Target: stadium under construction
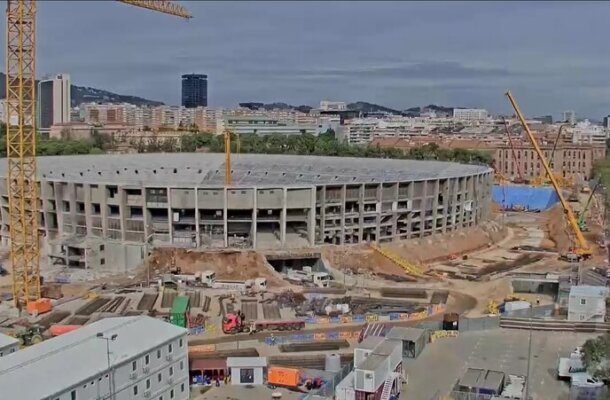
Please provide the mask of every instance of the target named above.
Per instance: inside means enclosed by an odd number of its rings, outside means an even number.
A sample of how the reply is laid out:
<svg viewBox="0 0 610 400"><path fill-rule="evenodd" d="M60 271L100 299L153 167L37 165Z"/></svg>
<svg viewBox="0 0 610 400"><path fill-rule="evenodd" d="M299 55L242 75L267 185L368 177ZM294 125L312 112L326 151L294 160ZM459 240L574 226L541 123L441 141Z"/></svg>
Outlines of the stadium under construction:
<svg viewBox="0 0 610 400"><path fill-rule="evenodd" d="M367 242L380 243L417 237L469 227L489 218L493 172L488 166L464 165L449 162L280 155L241 155L234 157L232 165L232 186L224 186L224 154L184 153L178 154L102 155L40 157L38 163L39 227L50 262L77 267L124 271L140 264L152 246L230 249L295 249L324 244L339 245ZM4 245L9 241L7 180L0 182L2 228L0 232ZM0 175L6 177L6 166L1 164Z"/></svg>

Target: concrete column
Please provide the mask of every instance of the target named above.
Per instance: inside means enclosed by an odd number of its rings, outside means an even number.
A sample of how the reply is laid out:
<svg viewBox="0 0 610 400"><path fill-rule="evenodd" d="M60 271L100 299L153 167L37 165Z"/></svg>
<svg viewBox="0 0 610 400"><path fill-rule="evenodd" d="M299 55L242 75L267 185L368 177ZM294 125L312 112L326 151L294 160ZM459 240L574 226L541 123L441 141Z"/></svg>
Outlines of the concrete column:
<svg viewBox="0 0 610 400"><path fill-rule="evenodd" d="M326 186L324 185L321 189L320 210L321 214L320 225L321 239L321 243L324 243L325 235L325 229L326 207Z"/></svg>
<svg viewBox="0 0 610 400"><path fill-rule="evenodd" d="M60 237L65 233L63 226L63 195L62 197L63 192L63 188L61 187L62 183L60 182L53 182L54 190L54 196L56 208L55 210L56 212L58 228L58 236Z"/></svg>
<svg viewBox="0 0 610 400"><path fill-rule="evenodd" d="M375 238L376 238L375 242L379 244L379 240L381 233L380 224L381 220L381 216L383 205L382 198L382 194L383 186L380 182L377 187L376 202L376 221Z"/></svg>
<svg viewBox="0 0 610 400"><path fill-rule="evenodd" d="M117 196L118 194L119 218L120 222L121 238L123 242L126 240L126 219L127 211L126 200L127 196L124 187L118 185L118 191Z"/></svg>
<svg viewBox="0 0 610 400"><path fill-rule="evenodd" d="M445 233L446 231L447 225L447 221L449 209L450 197L450 180L446 180L443 186L443 187L439 189L442 191L443 199L443 211L442 232Z"/></svg>
<svg viewBox="0 0 610 400"><path fill-rule="evenodd" d="M461 225L459 226L464 227L465 225L465 218L466 212L464 206L465 203L467 198L467 180L466 178L462 178L461 187L462 195L461 200L462 198L461 205Z"/></svg>
<svg viewBox="0 0 610 400"><path fill-rule="evenodd" d="M391 220L392 222L391 233L392 237L392 241L394 241L398 240L398 227L397 229L398 212L396 211L395 204L397 208L397 206L399 195L398 197L399 189L399 184L397 181L394 185L395 188L393 196L392 205L392 216Z"/></svg>
<svg viewBox="0 0 610 400"><path fill-rule="evenodd" d="M286 206L287 200L287 188L284 187L282 191L282 207L280 219L280 230L281 246L285 248L286 242L286 222L287 210Z"/></svg>
<svg viewBox="0 0 610 400"><path fill-rule="evenodd" d="M149 217L149 213L147 203L148 203L147 194L147 188L143 186L142 190L143 206L143 213L144 235L144 239L147 244L149 243L149 235L152 235L153 231Z"/></svg>
<svg viewBox="0 0 610 400"><path fill-rule="evenodd" d="M364 228L363 230L364 218L363 214L364 212L364 191L365 185L361 183L359 190L359 198L358 202L359 206L359 235L358 242L364 242L365 238L364 237Z"/></svg>
<svg viewBox="0 0 610 400"><path fill-rule="evenodd" d="M452 231L456 230L457 218L457 205L458 207L457 199L457 195L459 188L459 178L452 178L450 186L451 190L451 209L450 216L452 223L451 229Z"/></svg>
<svg viewBox="0 0 610 400"><path fill-rule="evenodd" d="M107 193L106 185L101 184L97 186L101 193L100 210L100 214L103 236L104 238L108 238L107 229L108 224L107 217L108 213L107 206L108 208L107 201L107 197L108 191Z"/></svg>
<svg viewBox="0 0 610 400"><path fill-rule="evenodd" d="M70 210L70 214L72 222L72 233L76 235L76 191L75 184L71 182L69 183L68 184L68 189Z"/></svg>
<svg viewBox="0 0 610 400"><path fill-rule="evenodd" d="M409 211L407 218L407 239L410 239L412 236L412 227L413 211ZM415 182L411 182L408 186L408 190L407 198L409 202L413 203L415 186ZM413 209L413 204L412 206L411 208Z"/></svg>
<svg viewBox="0 0 610 400"><path fill-rule="evenodd" d="M196 246L197 248L201 247L200 232L199 220L199 215L198 194L198 188L196 185L194 189L195 207L195 214L194 212L195 218Z"/></svg>
<svg viewBox="0 0 610 400"><path fill-rule="evenodd" d="M345 226L346 196L346 185L342 185L341 194L341 220L340 243L341 245L345 244L345 236L346 234L345 230Z"/></svg>
<svg viewBox="0 0 610 400"><path fill-rule="evenodd" d="M227 216L228 210L228 191L227 187L224 187L223 190L224 197L223 206L223 212L224 234L224 247L228 247L228 214Z"/></svg>
<svg viewBox="0 0 610 400"><path fill-rule="evenodd" d="M312 186L310 191L311 195L311 205L309 214L308 227L309 242L311 246L315 246L315 240L316 218L316 187Z"/></svg>
<svg viewBox="0 0 610 400"><path fill-rule="evenodd" d="M167 199L168 207L167 211L168 215L168 221L169 243L174 243L173 226L173 214L172 210L171 193L171 189L170 187L166 187Z"/></svg>
<svg viewBox="0 0 610 400"><path fill-rule="evenodd" d="M257 203L257 196L258 188L254 186L253 190L254 194L253 202L252 223L251 236L252 242L252 246L255 250L257 247L257 212L258 208Z"/></svg>
<svg viewBox="0 0 610 400"><path fill-rule="evenodd" d="M420 228L419 237L422 238L424 237L424 233L426 225L427 215L426 217L427 207L427 191L428 181L422 181L423 185L421 205L420 216Z"/></svg>
<svg viewBox="0 0 610 400"><path fill-rule="evenodd" d="M85 215L87 230L87 236L92 236L92 232L91 209L91 191L90 184L86 183L87 184L83 184L84 196L85 211Z"/></svg>
<svg viewBox="0 0 610 400"><path fill-rule="evenodd" d="M432 216L433 220L432 221L432 226L433 232L437 232L437 226L438 208L439 204L438 202L439 190L439 186L440 184L438 179L436 179L433 184L434 186L434 198L432 204L433 209Z"/></svg>

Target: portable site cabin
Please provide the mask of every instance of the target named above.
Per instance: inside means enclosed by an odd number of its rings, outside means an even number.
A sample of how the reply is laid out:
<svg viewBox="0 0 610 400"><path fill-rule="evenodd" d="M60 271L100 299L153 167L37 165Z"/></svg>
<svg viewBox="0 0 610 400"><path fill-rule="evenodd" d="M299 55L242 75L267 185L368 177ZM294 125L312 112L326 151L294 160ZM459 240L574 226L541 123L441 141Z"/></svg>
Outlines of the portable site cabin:
<svg viewBox="0 0 610 400"><path fill-rule="evenodd" d="M454 388L454 398L461 398L456 394L470 394L488 396L499 396L503 391L505 380L505 373L497 371L471 368L469 368L460 380L459 379Z"/></svg>
<svg viewBox="0 0 610 400"><path fill-rule="evenodd" d="M389 394L396 394L400 392L401 388L402 364L401 342L388 339L383 339L363 361L355 365L354 374L354 388L356 400L362 400L370 398L372 395L376 398L380 398L384 390Z"/></svg>
<svg viewBox="0 0 610 400"><path fill-rule="evenodd" d="M568 321L604 322L606 314L606 300L610 290L606 287L581 285L583 286L572 286L570 290L568 305Z"/></svg>
<svg viewBox="0 0 610 400"><path fill-rule="evenodd" d="M402 356L406 358L417 358L424 348L427 340L427 332L425 329L421 329L408 327L392 327L386 336L388 339L392 339L400 341L402 345Z"/></svg>
<svg viewBox="0 0 610 400"><path fill-rule="evenodd" d="M267 357L228 357L226 363L227 366L230 370L231 384L236 385L260 385L264 384L265 371L267 367Z"/></svg>

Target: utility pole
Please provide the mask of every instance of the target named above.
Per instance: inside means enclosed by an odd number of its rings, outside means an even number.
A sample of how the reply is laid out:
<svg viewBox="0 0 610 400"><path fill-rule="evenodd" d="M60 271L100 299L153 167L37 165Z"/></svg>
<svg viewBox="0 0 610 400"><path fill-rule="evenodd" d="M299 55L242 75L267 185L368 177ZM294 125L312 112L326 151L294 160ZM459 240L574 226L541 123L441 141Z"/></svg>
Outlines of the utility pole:
<svg viewBox="0 0 610 400"><path fill-rule="evenodd" d="M103 332L98 332L95 337L106 341L107 369L108 367L108 382L109 392L108 399L115 399L115 395L114 393L113 386L114 375L111 369L110 354L110 341L115 341L119 335L115 334L109 337L104 336Z"/></svg>
<svg viewBox="0 0 610 400"><path fill-rule="evenodd" d="M524 399L529 400L529 395L530 373L531 360L532 342L532 311L534 305L530 304L529 313L529 334L528 345L527 368L526 375L525 390L525 394Z"/></svg>

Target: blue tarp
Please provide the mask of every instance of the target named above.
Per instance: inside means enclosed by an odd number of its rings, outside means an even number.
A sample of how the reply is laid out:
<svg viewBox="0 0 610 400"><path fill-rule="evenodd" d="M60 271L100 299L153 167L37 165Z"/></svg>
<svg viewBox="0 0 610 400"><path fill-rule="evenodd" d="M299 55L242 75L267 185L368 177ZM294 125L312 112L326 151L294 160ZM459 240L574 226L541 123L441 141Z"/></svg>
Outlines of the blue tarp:
<svg viewBox="0 0 610 400"><path fill-rule="evenodd" d="M559 199L553 188L549 187L513 186L507 185L503 186L495 185L492 189L492 199L504 209L520 208L522 207L530 211L543 211L551 207L559 201Z"/></svg>

